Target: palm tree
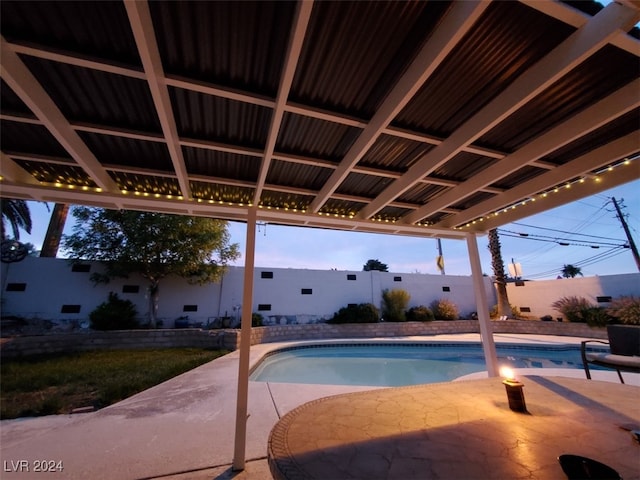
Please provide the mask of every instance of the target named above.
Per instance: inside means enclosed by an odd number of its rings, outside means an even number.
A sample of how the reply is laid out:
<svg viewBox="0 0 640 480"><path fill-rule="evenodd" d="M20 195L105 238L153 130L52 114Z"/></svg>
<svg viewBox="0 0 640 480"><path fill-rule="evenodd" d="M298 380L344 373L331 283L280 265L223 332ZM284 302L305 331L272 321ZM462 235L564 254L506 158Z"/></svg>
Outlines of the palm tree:
<svg viewBox="0 0 640 480"><path fill-rule="evenodd" d="M27 202L25 200L9 199L0 200L2 213L1 232L2 241L3 240L7 239L7 231L6 222L11 226L14 240L19 240L19 229L23 229L29 234L31 233L32 223L30 212Z"/></svg>
<svg viewBox="0 0 640 480"><path fill-rule="evenodd" d="M504 264L501 253L501 248L497 229L490 230L488 235L489 243L488 247L490 251L492 259L492 265L494 273L497 295L497 313L498 317L506 316L510 318L514 316L509 302L506 287L506 278L504 270Z"/></svg>
<svg viewBox="0 0 640 480"><path fill-rule="evenodd" d="M69 210L69 204L64 204L56 203L54 207L43 243L42 249L40 253L40 257L56 257Z"/></svg>
<svg viewBox="0 0 640 480"><path fill-rule="evenodd" d="M573 278L577 276L578 275L583 276L582 271L581 273L581 268L570 264L565 264L561 272L563 277L566 278Z"/></svg>

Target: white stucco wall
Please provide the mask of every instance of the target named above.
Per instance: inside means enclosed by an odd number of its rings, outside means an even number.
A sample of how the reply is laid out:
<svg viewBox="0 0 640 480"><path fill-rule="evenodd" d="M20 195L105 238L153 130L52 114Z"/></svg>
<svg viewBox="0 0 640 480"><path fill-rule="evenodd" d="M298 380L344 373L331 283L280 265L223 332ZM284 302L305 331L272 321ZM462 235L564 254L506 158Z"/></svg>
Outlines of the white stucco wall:
<svg viewBox="0 0 640 480"><path fill-rule="evenodd" d="M533 318L539 318L545 315L550 315L554 318L560 318L561 314L550 306L556 301L562 298L575 296L585 298L593 304L605 307L610 305L606 302L599 302L597 297L609 297L614 298L625 295L640 296L640 273L636 274L626 274L607 276L581 277L570 279L565 278L552 280L524 282L524 286L517 286L512 283L507 284L507 293L511 304L520 308L528 308L532 311L524 314Z"/></svg>
<svg viewBox="0 0 640 480"><path fill-rule="evenodd" d="M294 322L303 323L329 318L341 308L349 304L370 302L380 307L382 289L404 289L411 295L410 306L427 305L437 298L447 298L457 305L463 316L476 310L471 277L378 272L265 268L256 268L254 278L253 312L259 311L270 323L291 323L292 319L279 318L295 316ZM57 320L87 320L90 312L106 299L110 291L116 292L120 298L132 301L143 318L148 311L146 281L136 275L126 279L114 279L108 284L94 285L89 279L92 272L101 270L99 264L91 263L91 272L72 272L69 261L62 259L28 257L22 262L2 265L2 314ZM191 285L181 278L165 278L160 285L158 317L165 321L165 326L172 326L175 319L187 314L190 321L206 323L208 319L221 316L240 317L244 267L230 267L221 282L204 286ZM495 304L495 293L489 278L484 278L489 305ZM80 305L80 313L62 313L62 305ZM25 291L8 291L8 286L25 283ZM123 286L139 286L138 293L123 293ZM196 306L197 311L184 311L184 306ZM271 305L270 310L259 310L259 305ZM263 278L263 272L271 272L274 278ZM302 294L302 289L310 289L311 293ZM355 276L355 280L349 280L347 276Z"/></svg>
<svg viewBox="0 0 640 480"><path fill-rule="evenodd" d="M387 289L403 289L411 295L409 306L428 305L435 299L447 298L457 305L462 316L467 316L476 310L471 277L379 272L256 268L254 278L253 312L259 311L265 318L265 323L307 323L329 318L341 308L349 304L370 302L380 308L382 290ZM22 262L2 265L2 314L31 318L84 321L92 310L106 300L109 292L117 292L120 298L131 300L136 306L141 319L148 313L146 280L133 276L128 279L116 279L107 284L94 285L89 279L92 272L99 270L100 264L91 263L91 272L72 272L69 261L62 259L28 257ZM204 286L191 285L181 278L167 278L161 282L158 315L166 326L172 327L176 318L188 315L191 322L203 322L216 317L227 316L240 319L244 268L231 266L221 282ZM629 295L640 296L640 274L622 275L528 282L519 287L509 283L507 289L511 305L530 308L526 315L536 319L547 314L555 318L560 316L550 305L563 296L582 296L597 304L599 297ZM495 291L490 279L485 277L484 282L490 308L496 303ZM62 313L63 305L80 305L80 313ZM140 290L136 293L124 293L123 286L137 286ZM24 284L24 291L9 291L17 284ZM195 306L198 311L185 311L185 306ZM263 278L263 272L271 272L274 278ZM259 310L260 305L270 305L270 310ZM310 289L312 294L303 294L301 289ZM355 276L355 280L348 280L349 275Z"/></svg>

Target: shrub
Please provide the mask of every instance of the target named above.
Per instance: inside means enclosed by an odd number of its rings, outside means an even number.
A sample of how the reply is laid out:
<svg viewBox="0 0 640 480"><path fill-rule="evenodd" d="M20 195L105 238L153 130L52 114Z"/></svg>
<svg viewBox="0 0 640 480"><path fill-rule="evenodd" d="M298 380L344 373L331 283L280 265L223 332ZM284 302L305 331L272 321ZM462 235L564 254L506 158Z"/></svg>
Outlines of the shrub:
<svg viewBox="0 0 640 480"><path fill-rule="evenodd" d="M407 321L422 321L420 322L432 321L434 320L434 316L432 311L428 307L420 305L422 306L411 307L406 313L406 317Z"/></svg>
<svg viewBox="0 0 640 480"><path fill-rule="evenodd" d="M263 325L263 317L260 313L254 312L252 314L252 327L262 327Z"/></svg>
<svg viewBox="0 0 640 480"><path fill-rule="evenodd" d="M107 301L102 303L91 312L89 316L92 328L98 330L108 330L133 329L140 327L136 319L137 313L135 306L131 301L118 298L116 293L110 292Z"/></svg>
<svg viewBox="0 0 640 480"><path fill-rule="evenodd" d="M550 315L545 315L539 318L541 319L539 320L544 321L553 321L553 317Z"/></svg>
<svg viewBox="0 0 640 480"><path fill-rule="evenodd" d="M404 290L400 289L395 289L391 290L385 289L382 293L382 316L386 321L395 322L402 322L406 321L406 317L405 312L410 299L410 294Z"/></svg>
<svg viewBox="0 0 640 480"><path fill-rule="evenodd" d="M586 323L591 326L604 326L611 320L605 309L591 303L583 297L572 296L570 297L563 297L552 304L552 307L561 313L569 322Z"/></svg>
<svg viewBox="0 0 640 480"><path fill-rule="evenodd" d="M594 327L601 327L605 326L611 322L611 318L606 309L598 306L593 306L592 308L588 309L584 312L586 321L589 326Z"/></svg>
<svg viewBox="0 0 640 480"><path fill-rule="evenodd" d="M512 311L514 318L517 318L522 317L519 307L510 304L510 307ZM489 314L492 319L498 318L498 305L494 305L490 310Z"/></svg>
<svg viewBox="0 0 640 480"><path fill-rule="evenodd" d="M360 304L352 304L342 308L338 312L334 314L333 318L328 321L328 323L336 324L351 323L377 323L379 318L379 311L372 303L364 303Z"/></svg>
<svg viewBox="0 0 640 480"><path fill-rule="evenodd" d="M434 316L438 320L456 320L459 316L459 312L457 306L452 302L446 299L438 299L433 301L430 305L432 311Z"/></svg>
<svg viewBox="0 0 640 480"><path fill-rule="evenodd" d="M640 298L633 296L622 296L612 300L610 306L606 309L607 313L617 321L624 324L633 325L640 325Z"/></svg>
<svg viewBox="0 0 640 480"><path fill-rule="evenodd" d="M564 297L552 303L552 307L559 312L570 322L586 322L585 313L587 310L594 307L588 300L582 297L570 296L572 297Z"/></svg>

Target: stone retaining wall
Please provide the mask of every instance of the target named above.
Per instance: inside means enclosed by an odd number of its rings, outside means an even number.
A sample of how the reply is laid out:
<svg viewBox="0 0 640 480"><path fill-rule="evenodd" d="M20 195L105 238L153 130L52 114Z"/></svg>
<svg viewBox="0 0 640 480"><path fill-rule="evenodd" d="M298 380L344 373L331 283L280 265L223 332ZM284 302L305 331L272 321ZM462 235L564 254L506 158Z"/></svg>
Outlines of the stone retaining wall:
<svg viewBox="0 0 640 480"><path fill-rule="evenodd" d="M338 325L324 324L302 325L285 325L253 328L251 334L251 344L300 340L347 338L365 338L411 336L425 336L445 334L479 333L479 322L475 320L460 320L454 321L410 322L394 323L390 322L359 324L342 324ZM494 333L533 334L583 337L601 339L607 339L606 328L592 328L585 324L576 323L506 320L506 321L491 321ZM225 344L236 350L240 345L240 330L226 332Z"/></svg>
<svg viewBox="0 0 640 480"><path fill-rule="evenodd" d="M507 334L511 333L516 334L526 334L549 335L581 337L600 339L607 339L607 332L605 327L591 327L583 323L554 322L536 321L527 321L507 320L505 321L492 321L494 333L498 333Z"/></svg>
<svg viewBox="0 0 640 480"><path fill-rule="evenodd" d="M234 349L235 345L225 346L225 332L221 330L182 329L168 330L128 330L118 331L61 333L40 335L10 337L1 339L0 354L2 358L11 358L30 355L105 349L167 348L191 347L206 348L221 348Z"/></svg>
<svg viewBox="0 0 640 480"><path fill-rule="evenodd" d="M102 332L89 332L3 338L0 350L1 357L6 358L37 354L100 349L198 347L205 348L223 348L234 350L240 348L240 330L164 329L166 330L137 330ZM350 324L338 325L324 324L271 326L253 328L251 334L251 344L300 340L349 338L368 338L414 336L426 336L444 334L479 333L479 322L474 320L447 321L362 324ZM552 322L508 320L492 322L494 333L537 334L583 337L601 339L607 339L606 328L592 328L585 324Z"/></svg>

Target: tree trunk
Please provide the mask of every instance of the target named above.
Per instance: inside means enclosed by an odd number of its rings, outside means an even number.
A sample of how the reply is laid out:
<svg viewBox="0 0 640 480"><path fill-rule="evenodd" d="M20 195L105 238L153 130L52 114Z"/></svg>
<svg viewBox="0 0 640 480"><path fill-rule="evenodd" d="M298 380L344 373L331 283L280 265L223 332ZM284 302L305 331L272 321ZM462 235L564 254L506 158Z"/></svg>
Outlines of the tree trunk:
<svg viewBox="0 0 640 480"><path fill-rule="evenodd" d="M45 237L43 242L42 249L40 253L40 257L56 257L58 252L62 234L66 221L69 208L69 204L62 204L56 203L53 210Z"/></svg>
<svg viewBox="0 0 640 480"><path fill-rule="evenodd" d="M149 287L149 328L157 328L157 312L158 308L159 288L159 282L153 279Z"/></svg>
<svg viewBox="0 0 640 480"><path fill-rule="evenodd" d="M506 279L504 271L504 264L501 253L501 248L498 234L496 229L489 230L489 248L492 259L492 265L494 272L497 297L497 313L498 317L506 316L509 318L513 317L513 313L509 302L506 287Z"/></svg>

